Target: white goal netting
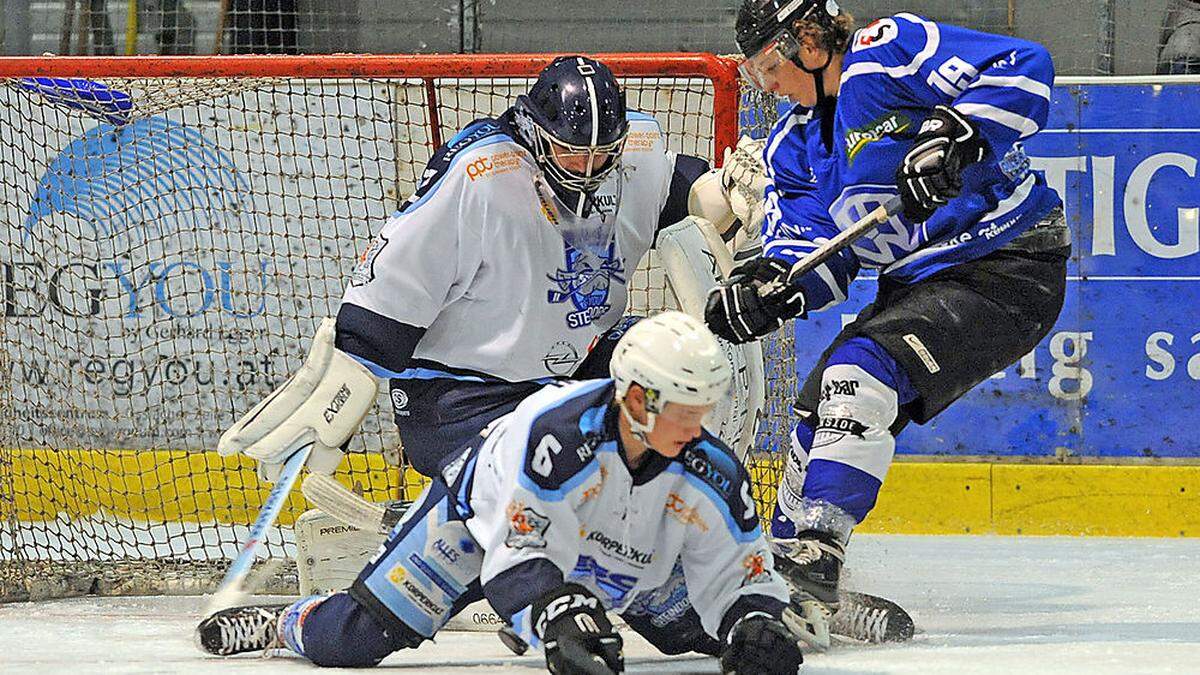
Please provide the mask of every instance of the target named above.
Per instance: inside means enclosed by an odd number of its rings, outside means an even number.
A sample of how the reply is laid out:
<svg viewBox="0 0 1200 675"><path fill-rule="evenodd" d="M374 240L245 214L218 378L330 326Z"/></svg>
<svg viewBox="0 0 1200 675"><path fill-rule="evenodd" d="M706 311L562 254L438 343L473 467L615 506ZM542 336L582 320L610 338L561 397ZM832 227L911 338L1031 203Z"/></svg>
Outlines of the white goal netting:
<svg viewBox="0 0 1200 675"><path fill-rule="evenodd" d="M549 57L282 57L193 61L186 59L27 61L27 73L9 61L0 82L0 211L5 223L0 269L0 600L89 592L142 593L205 590L219 578L266 494L248 461L215 455L219 433L295 370L320 319L335 312L350 270L380 224L411 193L432 151L472 119L501 113ZM657 116L673 149L713 159L717 149L773 120L772 107L740 93L732 62L710 56L634 55L607 59L628 90L630 106ZM358 435L339 478L375 501L416 496L420 478L406 469L386 401ZM755 465L761 506L769 502L796 383L787 335L767 343L768 409L750 462ZM64 85L37 77L71 78L78 88L97 81L119 95L107 119L44 93ZM674 304L668 288L644 267L631 281L634 311L655 311ZM306 505L297 491L266 548L276 558L290 551L290 524Z"/></svg>

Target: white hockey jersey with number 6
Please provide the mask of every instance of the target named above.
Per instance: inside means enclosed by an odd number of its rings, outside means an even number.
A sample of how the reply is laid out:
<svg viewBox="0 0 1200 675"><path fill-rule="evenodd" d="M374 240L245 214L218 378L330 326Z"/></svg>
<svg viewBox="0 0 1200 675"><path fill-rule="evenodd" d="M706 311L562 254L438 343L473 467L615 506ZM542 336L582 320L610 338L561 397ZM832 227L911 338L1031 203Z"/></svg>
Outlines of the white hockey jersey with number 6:
<svg viewBox="0 0 1200 675"><path fill-rule="evenodd" d="M551 562L566 578L590 588L610 610L664 614L695 608L707 633L717 635L727 612L738 600L741 613L757 605L775 615L789 597L784 582L773 570L773 560L759 525L747 473L728 448L707 432L684 447L678 458L670 459L651 451L641 466L631 473L619 448L613 381L605 379L544 388L492 426L477 453L445 476L452 485L462 475L459 503L468 505L466 526L484 551L481 579L486 597L496 606L523 607L537 598L521 598L522 587L504 581L508 572L526 562L541 559ZM681 570L686 583L686 598L659 592ZM517 628L528 628L527 609L513 617Z"/></svg>

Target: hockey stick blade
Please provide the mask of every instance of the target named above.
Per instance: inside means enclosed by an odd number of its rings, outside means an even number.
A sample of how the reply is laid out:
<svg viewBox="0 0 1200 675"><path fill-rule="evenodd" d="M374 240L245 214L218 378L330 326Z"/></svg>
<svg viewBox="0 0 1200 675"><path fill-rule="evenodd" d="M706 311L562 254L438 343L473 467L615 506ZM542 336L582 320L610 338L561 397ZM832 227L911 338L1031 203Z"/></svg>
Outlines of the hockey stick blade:
<svg viewBox="0 0 1200 675"><path fill-rule="evenodd" d="M267 530L274 524L312 451L314 443L307 439L285 462L273 489L269 493L238 554L228 569L221 583L207 605L205 616L209 616L219 610L237 604L244 594L245 582L251 571L257 550L265 538Z"/></svg>
<svg viewBox="0 0 1200 675"><path fill-rule="evenodd" d="M759 287L758 292L761 297L766 297L788 286L798 277L814 269L834 255L846 248L904 209L900 196L895 196L814 250L809 254L796 262L782 279L777 278Z"/></svg>
<svg viewBox="0 0 1200 675"><path fill-rule="evenodd" d="M310 473L301 484L301 490L306 499L322 511L343 523L368 532L388 533L392 527L385 520L386 510L383 505L370 502L348 490L331 476L318 473Z"/></svg>

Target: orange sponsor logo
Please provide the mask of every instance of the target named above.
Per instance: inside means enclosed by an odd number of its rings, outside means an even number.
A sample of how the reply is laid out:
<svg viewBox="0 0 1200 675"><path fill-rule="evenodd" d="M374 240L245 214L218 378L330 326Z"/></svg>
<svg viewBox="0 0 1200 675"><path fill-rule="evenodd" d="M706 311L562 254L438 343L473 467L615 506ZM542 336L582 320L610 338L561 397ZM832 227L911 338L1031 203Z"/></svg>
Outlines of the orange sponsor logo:
<svg viewBox="0 0 1200 675"><path fill-rule="evenodd" d="M465 168L468 178L472 181L514 171L520 166L520 154L515 151L510 151L481 157L467 163Z"/></svg>
<svg viewBox="0 0 1200 675"><path fill-rule="evenodd" d="M655 131L641 131L639 132L633 132L628 134L625 146L625 151L648 151L654 148L661 135Z"/></svg>
<svg viewBox="0 0 1200 675"><path fill-rule="evenodd" d="M666 512L674 517L686 525L694 525L704 532L708 532L708 526L695 507L689 507L683 499L676 492L669 493L665 508Z"/></svg>
<svg viewBox="0 0 1200 675"><path fill-rule="evenodd" d="M741 564L746 570L742 585L744 586L750 584L767 581L769 577L767 573L765 562L765 552L761 551L757 551L746 556Z"/></svg>
<svg viewBox="0 0 1200 675"><path fill-rule="evenodd" d="M603 487L607 477L607 469L601 464L599 471L600 474L598 483L584 490L582 494L580 504L586 503L588 501L597 496Z"/></svg>

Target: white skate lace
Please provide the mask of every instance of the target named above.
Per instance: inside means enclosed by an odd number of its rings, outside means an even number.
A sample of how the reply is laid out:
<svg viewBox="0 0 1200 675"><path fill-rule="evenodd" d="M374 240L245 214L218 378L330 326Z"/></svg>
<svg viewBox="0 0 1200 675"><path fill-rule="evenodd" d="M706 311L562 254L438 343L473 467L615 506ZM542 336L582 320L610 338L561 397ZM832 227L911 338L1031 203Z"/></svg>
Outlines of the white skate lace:
<svg viewBox="0 0 1200 675"><path fill-rule="evenodd" d="M817 542L810 540L804 540L794 541L776 541L780 553L786 556L799 565L805 565L814 563L820 559L822 555L822 550Z"/></svg>
<svg viewBox="0 0 1200 675"><path fill-rule="evenodd" d="M888 623L888 610L881 608L873 608L862 604L852 603L844 603L840 611L834 616L831 627L831 632L858 640L875 643L883 642Z"/></svg>
<svg viewBox="0 0 1200 675"><path fill-rule="evenodd" d="M235 653L259 649L269 649L276 645L275 636L271 635L271 628L275 620L274 616L265 616L264 612L259 611L252 614L243 614L230 617L222 617L218 619L218 626L221 632L221 644L231 653Z"/></svg>

